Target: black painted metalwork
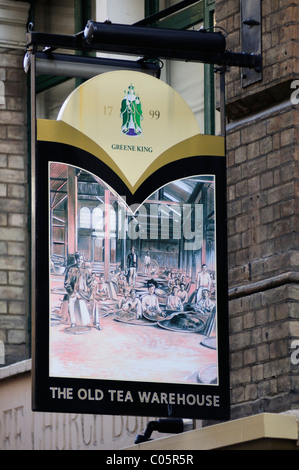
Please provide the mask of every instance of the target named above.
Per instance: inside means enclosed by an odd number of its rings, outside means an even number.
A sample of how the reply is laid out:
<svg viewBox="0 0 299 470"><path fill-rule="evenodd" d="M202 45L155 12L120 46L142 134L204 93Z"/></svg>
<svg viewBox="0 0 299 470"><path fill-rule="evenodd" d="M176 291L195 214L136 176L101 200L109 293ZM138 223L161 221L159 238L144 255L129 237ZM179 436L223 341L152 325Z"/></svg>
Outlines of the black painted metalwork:
<svg viewBox="0 0 299 470"><path fill-rule="evenodd" d="M221 32L209 32L205 30L192 31L152 28L124 25L113 25L109 23L102 23L88 22L85 31L71 36L55 34L50 34L31 31L27 32L27 49L31 51L41 46L48 50L63 49L87 51L92 52L99 51L124 54L139 55L146 59L165 58L199 62L224 66L235 66L261 70L261 55L252 53L227 51L225 37Z"/></svg>

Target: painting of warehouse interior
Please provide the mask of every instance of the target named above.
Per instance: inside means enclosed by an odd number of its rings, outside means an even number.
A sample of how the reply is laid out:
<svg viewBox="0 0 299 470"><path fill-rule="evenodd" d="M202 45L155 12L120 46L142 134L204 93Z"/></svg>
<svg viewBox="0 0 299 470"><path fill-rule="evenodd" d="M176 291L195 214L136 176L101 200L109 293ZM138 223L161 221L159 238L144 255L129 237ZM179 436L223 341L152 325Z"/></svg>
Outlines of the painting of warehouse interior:
<svg viewBox="0 0 299 470"><path fill-rule="evenodd" d="M215 215L215 177L211 175L199 175L172 181L151 194L146 200L128 207L125 198L119 195L100 178L77 167L54 162L50 164L50 224L50 326L66 335L103 334L112 326L118 331L121 325L132 328L147 328L151 335L164 331L170 334L183 333L195 335L197 343L211 351L217 349L216 334L217 325L216 290ZM217 375L214 369L217 359L215 355L208 365L213 368L212 378Z"/></svg>

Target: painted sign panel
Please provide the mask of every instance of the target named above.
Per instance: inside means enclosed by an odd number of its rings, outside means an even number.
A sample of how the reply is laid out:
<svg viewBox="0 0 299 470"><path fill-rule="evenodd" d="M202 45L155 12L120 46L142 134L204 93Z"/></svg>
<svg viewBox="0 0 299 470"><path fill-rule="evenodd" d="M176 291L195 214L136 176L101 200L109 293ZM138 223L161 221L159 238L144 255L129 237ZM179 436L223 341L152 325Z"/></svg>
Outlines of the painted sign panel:
<svg viewBox="0 0 299 470"><path fill-rule="evenodd" d="M200 134L194 115L184 101L172 88L156 79L137 72L112 72L93 78L75 90L63 106L56 121L37 121L36 194L36 309L34 317L34 358L33 409L37 411L53 411L169 417L220 419L229 416L227 304L225 169L224 138Z"/></svg>

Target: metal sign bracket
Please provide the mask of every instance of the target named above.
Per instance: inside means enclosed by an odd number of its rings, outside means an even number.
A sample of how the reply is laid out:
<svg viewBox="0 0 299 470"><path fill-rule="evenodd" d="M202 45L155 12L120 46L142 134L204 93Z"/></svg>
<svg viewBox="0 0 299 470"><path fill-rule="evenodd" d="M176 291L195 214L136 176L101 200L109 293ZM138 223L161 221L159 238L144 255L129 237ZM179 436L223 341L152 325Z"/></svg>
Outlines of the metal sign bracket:
<svg viewBox="0 0 299 470"><path fill-rule="evenodd" d="M241 43L242 51L259 56L261 56L262 47L261 0L240 0L241 22ZM262 80L262 69L260 65L256 67L252 68L243 67L241 70L241 74L242 86L243 88Z"/></svg>

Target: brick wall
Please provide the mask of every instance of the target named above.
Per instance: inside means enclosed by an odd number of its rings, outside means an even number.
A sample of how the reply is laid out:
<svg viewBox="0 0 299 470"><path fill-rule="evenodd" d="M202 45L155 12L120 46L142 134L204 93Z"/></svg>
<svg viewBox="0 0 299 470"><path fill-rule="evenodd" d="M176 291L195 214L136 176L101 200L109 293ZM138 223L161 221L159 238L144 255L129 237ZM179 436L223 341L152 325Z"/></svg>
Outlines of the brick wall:
<svg viewBox="0 0 299 470"><path fill-rule="evenodd" d="M0 104L0 339L5 345L5 365L30 357L28 350L28 327L29 323L28 306L29 279L28 220L27 158L27 90L27 78L22 66L24 51L0 48L0 76L2 92Z"/></svg>
<svg viewBox="0 0 299 470"><path fill-rule="evenodd" d="M231 385L232 418L266 411L279 412L298 407L299 377L299 366L291 363L291 342L299 337L299 306L298 201L298 120L299 105L292 105L290 99L292 82L298 75L298 20L299 16L298 7L294 2L262 1L262 26L263 80L245 88L241 87L240 70L233 68L226 74L227 125L227 166L229 298ZM216 0L216 20L228 33L226 48L240 52L240 0Z"/></svg>

